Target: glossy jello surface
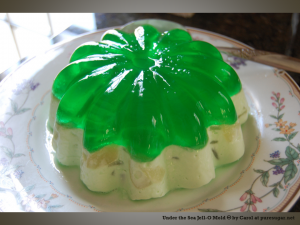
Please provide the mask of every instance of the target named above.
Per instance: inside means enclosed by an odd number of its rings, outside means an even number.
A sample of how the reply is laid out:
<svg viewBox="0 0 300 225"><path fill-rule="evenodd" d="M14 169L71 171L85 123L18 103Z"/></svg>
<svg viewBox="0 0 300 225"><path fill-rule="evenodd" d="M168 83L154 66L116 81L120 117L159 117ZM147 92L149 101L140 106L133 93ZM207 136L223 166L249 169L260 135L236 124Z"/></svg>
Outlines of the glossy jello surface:
<svg viewBox="0 0 300 225"><path fill-rule="evenodd" d="M212 125L233 124L237 121L237 116L231 97L241 91L241 84L236 72L227 64L223 60L218 50L210 44L200 41L193 41L189 33L178 29L160 33L153 27L148 24L137 28L134 33L129 34L118 30L107 31L99 43L93 42L87 43L76 49L71 58L70 64L60 72L53 84L53 95L60 101L57 113L57 123L70 128L80 128L84 130L83 145L90 152L94 152L105 146L113 144L124 146L134 160L142 162L151 161L159 155L166 146L175 145L197 149L203 148L208 142L207 128Z"/></svg>

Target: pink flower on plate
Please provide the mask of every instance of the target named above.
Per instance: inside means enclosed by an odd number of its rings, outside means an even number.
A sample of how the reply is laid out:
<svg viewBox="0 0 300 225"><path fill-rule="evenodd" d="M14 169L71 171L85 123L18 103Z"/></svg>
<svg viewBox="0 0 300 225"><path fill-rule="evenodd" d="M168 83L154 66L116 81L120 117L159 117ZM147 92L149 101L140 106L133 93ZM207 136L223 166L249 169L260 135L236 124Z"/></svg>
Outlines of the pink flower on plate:
<svg viewBox="0 0 300 225"><path fill-rule="evenodd" d="M38 207L40 208L44 208L44 210L47 206L47 204L51 201L44 200L46 199L42 199L38 201Z"/></svg>
<svg viewBox="0 0 300 225"><path fill-rule="evenodd" d="M246 203L241 207L240 211L243 212L245 211L248 205Z"/></svg>
<svg viewBox="0 0 300 225"><path fill-rule="evenodd" d="M280 96L280 93L279 92L276 94L277 98L281 97Z"/></svg>
<svg viewBox="0 0 300 225"><path fill-rule="evenodd" d="M274 102L273 101L272 106L275 106L273 107L277 108L277 104Z"/></svg>
<svg viewBox="0 0 300 225"><path fill-rule="evenodd" d="M246 191L240 198L240 201L243 201L247 198L248 194Z"/></svg>
<svg viewBox="0 0 300 225"><path fill-rule="evenodd" d="M261 203L262 201L259 197L255 196L254 196L256 200L256 201Z"/></svg>
<svg viewBox="0 0 300 225"><path fill-rule="evenodd" d="M13 134L12 128L8 128L7 131L8 135L12 136Z"/></svg>
<svg viewBox="0 0 300 225"><path fill-rule="evenodd" d="M5 126L4 122L2 121L0 121L0 128L4 128Z"/></svg>
<svg viewBox="0 0 300 225"><path fill-rule="evenodd" d="M252 194L251 197L251 201L254 203L256 203L256 200L255 195Z"/></svg>
<svg viewBox="0 0 300 225"><path fill-rule="evenodd" d="M286 100L284 98L281 98L280 102L281 104Z"/></svg>
<svg viewBox="0 0 300 225"><path fill-rule="evenodd" d="M260 202L261 204L262 200L261 199L253 194L251 196L251 200L253 203Z"/></svg>
<svg viewBox="0 0 300 225"><path fill-rule="evenodd" d="M253 213L254 212L258 211L257 210L257 207L253 204L254 205L251 205Z"/></svg>
<svg viewBox="0 0 300 225"><path fill-rule="evenodd" d="M51 198L57 198L59 196L56 194L51 194Z"/></svg>
<svg viewBox="0 0 300 225"><path fill-rule="evenodd" d="M276 100L275 97L273 97L272 95L271 100L275 100L274 101Z"/></svg>
<svg viewBox="0 0 300 225"><path fill-rule="evenodd" d="M280 107L280 111L281 110L285 108L285 105L284 105Z"/></svg>
<svg viewBox="0 0 300 225"><path fill-rule="evenodd" d="M260 202L261 204L262 200L261 199L253 194L251 195L251 199L253 203Z"/></svg>

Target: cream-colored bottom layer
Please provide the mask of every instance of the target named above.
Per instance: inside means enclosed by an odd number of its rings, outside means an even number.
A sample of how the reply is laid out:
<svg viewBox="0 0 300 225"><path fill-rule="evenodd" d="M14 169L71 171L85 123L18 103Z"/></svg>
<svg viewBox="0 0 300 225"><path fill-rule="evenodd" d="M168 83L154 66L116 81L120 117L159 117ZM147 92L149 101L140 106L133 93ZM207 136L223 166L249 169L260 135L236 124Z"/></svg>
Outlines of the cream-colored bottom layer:
<svg viewBox="0 0 300 225"><path fill-rule="evenodd" d="M237 113L239 120L233 125L228 125L212 126L208 128L209 143L202 149L196 150L173 145L166 147L156 159L150 162L140 163L132 160L124 147L115 145L106 146L100 151L93 153L89 153L82 145L83 130L66 128L60 125L55 122L55 116L59 101L52 95L49 119L49 127L54 133L52 142L53 147L56 151L56 157L63 165L80 165L81 171L80 175L81 179L90 190L101 192L108 192L118 188L122 188L126 190L130 198L134 200L155 198L163 196L169 191L176 188L198 188L210 182L215 176L215 167L233 162L241 158L244 153L244 143L241 128L241 124L247 120L249 109L243 91L232 97Z"/></svg>

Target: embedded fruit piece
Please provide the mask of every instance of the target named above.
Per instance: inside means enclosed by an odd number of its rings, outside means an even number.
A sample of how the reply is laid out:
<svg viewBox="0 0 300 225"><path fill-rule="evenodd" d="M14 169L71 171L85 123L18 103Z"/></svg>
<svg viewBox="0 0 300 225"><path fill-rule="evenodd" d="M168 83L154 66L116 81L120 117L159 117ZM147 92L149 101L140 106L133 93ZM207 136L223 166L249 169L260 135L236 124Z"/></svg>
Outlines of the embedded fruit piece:
<svg viewBox="0 0 300 225"><path fill-rule="evenodd" d="M107 146L103 148L95 153L90 154L90 155L87 160L87 168L94 169L98 168L99 167L106 166L118 160L118 147L115 145L110 145L112 146Z"/></svg>
<svg viewBox="0 0 300 225"><path fill-rule="evenodd" d="M124 151L122 146L111 145L101 149L101 150L91 154L85 149L83 149L80 168L80 177L83 182L87 187L89 189L93 191L108 192L116 189L121 188L125 185L126 181L129 177L126 173L128 165L124 162L128 161L128 154Z"/></svg>
<svg viewBox="0 0 300 225"><path fill-rule="evenodd" d="M231 142L237 139L239 135L239 131L240 125L239 123L235 123L234 125L222 125L220 126L222 130L223 134L225 138L228 142Z"/></svg>
<svg viewBox="0 0 300 225"><path fill-rule="evenodd" d="M152 184L158 183L162 181L164 177L166 172L164 168L161 166L157 165L154 163L140 163L133 161L135 160L130 160L129 163L129 167L130 177L132 182L136 188L141 189L149 186Z"/></svg>
<svg viewBox="0 0 300 225"><path fill-rule="evenodd" d="M157 183L162 181L165 174L165 169L159 166L157 166L154 168L145 169L147 168L141 168L148 176L153 183Z"/></svg>
<svg viewBox="0 0 300 225"><path fill-rule="evenodd" d="M140 163L138 163L132 160L131 159L129 163L130 177L133 184L136 188L141 189L150 186L152 183L149 177L141 168Z"/></svg>

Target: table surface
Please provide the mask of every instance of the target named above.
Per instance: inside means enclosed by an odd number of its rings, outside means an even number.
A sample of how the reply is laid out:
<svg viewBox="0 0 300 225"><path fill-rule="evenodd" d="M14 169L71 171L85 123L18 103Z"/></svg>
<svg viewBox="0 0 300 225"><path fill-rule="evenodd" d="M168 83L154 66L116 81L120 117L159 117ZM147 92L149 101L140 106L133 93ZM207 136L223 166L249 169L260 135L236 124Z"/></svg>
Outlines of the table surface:
<svg viewBox="0 0 300 225"><path fill-rule="evenodd" d="M246 44L256 49L274 52L287 55L298 58L300 59L300 23L297 22L300 20L300 15L295 13L279 13L267 14L261 13L241 14L237 13L229 14L196 13L190 18L186 18L172 14L162 13L96 13L95 16L98 29L114 26L118 26L123 25L134 20L154 18L157 19L163 19L173 21L183 25L207 30L230 37ZM288 72L299 86L300 84L300 74ZM291 212L300 212L300 198L290 211ZM77 35L85 31L76 30Z"/></svg>

